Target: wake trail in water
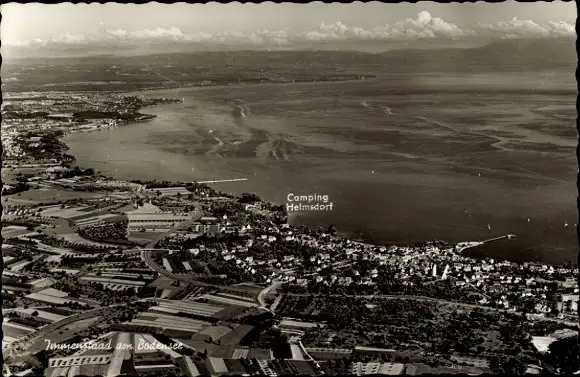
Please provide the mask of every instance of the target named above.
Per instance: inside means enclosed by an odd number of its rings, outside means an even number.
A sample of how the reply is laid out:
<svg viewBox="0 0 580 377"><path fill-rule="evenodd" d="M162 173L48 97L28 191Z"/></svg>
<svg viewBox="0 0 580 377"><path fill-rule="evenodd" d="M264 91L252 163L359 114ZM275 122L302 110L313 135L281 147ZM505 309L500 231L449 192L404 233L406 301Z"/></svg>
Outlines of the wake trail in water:
<svg viewBox="0 0 580 377"><path fill-rule="evenodd" d="M222 157L219 152L222 149L225 144L222 140L217 137L214 136L213 139L218 143L211 148L204 154L209 155L215 156Z"/></svg>
<svg viewBox="0 0 580 377"><path fill-rule="evenodd" d="M501 145L507 141L503 138L499 137L472 130L463 130L445 123L439 121L435 119L421 116L416 116L415 118L423 121L437 126L443 128L450 130L458 134L465 134L474 136L478 136L490 139L496 141L489 146L497 149L505 151L513 151L512 149L506 148Z"/></svg>
<svg viewBox="0 0 580 377"><path fill-rule="evenodd" d="M301 149L299 145L288 137L280 134L273 134L262 127L257 127L262 120L258 117L252 116L255 115L250 106L242 100L238 99L227 100L232 107L231 113L234 123L250 135L250 139L241 142L233 143L227 147L230 147L229 154L235 156L240 154L247 155L248 149L253 150L253 156L265 160L289 161L292 152ZM215 146L212 152L214 153L224 145Z"/></svg>
<svg viewBox="0 0 580 377"><path fill-rule="evenodd" d="M238 99L235 99L231 101L234 106L233 105L232 115L234 119L239 125L243 125L244 121L247 117L251 115L251 110L247 103L243 101Z"/></svg>
<svg viewBox="0 0 580 377"><path fill-rule="evenodd" d="M516 150L501 146L509 141L509 140L499 137L472 130L461 130L455 127L446 124L436 120L424 117L418 116L416 118L438 126L444 128L449 129L459 134L465 134L479 136L489 138L495 140L490 146L498 150L511 152ZM548 176L544 174L519 166L511 165L506 165L512 167L517 170L527 173L536 178L541 179L548 180L560 183L567 183L563 181L553 177Z"/></svg>
<svg viewBox="0 0 580 377"><path fill-rule="evenodd" d="M363 107L371 109L382 113L386 115L394 115L390 107L385 105L375 104L370 103L366 100L362 100L360 103Z"/></svg>

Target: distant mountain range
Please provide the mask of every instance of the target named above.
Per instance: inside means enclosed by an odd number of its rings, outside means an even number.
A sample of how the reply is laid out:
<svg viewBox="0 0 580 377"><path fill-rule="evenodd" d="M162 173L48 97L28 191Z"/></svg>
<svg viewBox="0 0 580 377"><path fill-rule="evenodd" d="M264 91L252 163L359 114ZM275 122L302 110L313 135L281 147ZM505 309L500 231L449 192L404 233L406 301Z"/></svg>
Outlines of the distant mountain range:
<svg viewBox="0 0 580 377"><path fill-rule="evenodd" d="M475 48L451 48L431 50L401 50L384 53L383 56L392 62L396 61L402 64L423 64L427 66L435 67L442 64L455 66L461 64L480 67L485 66L521 66L531 68L537 66L565 66L576 65L577 57L574 38L561 38L559 39L541 39L529 40L523 39L499 41Z"/></svg>
<svg viewBox="0 0 580 377"><path fill-rule="evenodd" d="M332 81L341 81L363 76L382 77L400 74L404 77L425 74L468 75L486 73L520 73L557 74L567 82L572 83L577 62L574 38L527 40L504 40L474 47L402 48L379 53L337 50L306 50L280 51L250 50L187 52L143 55L139 56L120 56L114 53L78 57L7 59L3 56L2 75L2 89L8 92L60 90L113 90L118 91L205 85L228 85L238 83Z"/></svg>
<svg viewBox="0 0 580 377"><path fill-rule="evenodd" d="M465 71L471 67L481 69L488 67L511 69L528 69L563 66L575 66L577 61L574 38L552 38L550 39L524 39L502 40L474 47L412 48L400 48L378 53L355 51L345 51L329 49L323 50L314 50L308 49L296 51L256 50L209 51L145 54L138 56L122 56L122 50L89 56L60 58L32 57L18 60L18 64L68 64L78 65L113 64L127 66L160 65L186 68L192 65L201 66L229 65L238 67L267 66L268 64L318 67L339 65L345 69L360 69L366 67L384 67L396 69L407 68L411 69ZM87 46L69 46L69 52L77 52L80 56L83 49L87 52ZM4 64L16 63L15 59L5 58Z"/></svg>

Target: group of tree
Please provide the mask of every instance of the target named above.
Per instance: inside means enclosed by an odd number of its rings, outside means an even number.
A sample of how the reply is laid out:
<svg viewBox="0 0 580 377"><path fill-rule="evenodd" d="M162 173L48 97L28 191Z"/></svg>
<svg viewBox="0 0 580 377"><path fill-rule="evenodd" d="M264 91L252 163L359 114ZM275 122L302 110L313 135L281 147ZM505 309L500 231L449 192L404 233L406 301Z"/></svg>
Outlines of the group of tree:
<svg viewBox="0 0 580 377"><path fill-rule="evenodd" d="M373 300L350 296L333 296L297 297L285 297L277 307L280 315L309 320L327 324L329 331L350 334L353 345L364 344L384 348L407 348L413 345L422 347L426 351L447 355L455 353L472 354L500 353L510 357L509 362L500 363L507 370L516 370L514 359L523 363L533 360L534 351L529 338L534 329L524 317L511 313L500 313L481 310L458 311L452 314L444 314L438 306L430 302L407 299L379 299ZM321 330L313 329L311 335L308 331L305 339L311 336L310 341L317 342ZM486 344L487 335L492 331L499 334L493 344ZM344 346L348 339L338 336L333 339L337 346Z"/></svg>
<svg viewBox="0 0 580 377"><path fill-rule="evenodd" d="M262 201L260 197L254 193L244 193L238 198L238 202L245 204L253 204L257 202L261 202Z"/></svg>
<svg viewBox="0 0 580 377"><path fill-rule="evenodd" d="M57 173L56 176L58 179L62 178L69 179L67 178L72 178L76 176L94 176L95 172L93 168L81 169L80 167L76 166L70 170L62 172Z"/></svg>
<svg viewBox="0 0 580 377"><path fill-rule="evenodd" d="M545 361L549 369L559 374L568 375L575 374L580 368L580 349L578 343L578 336L572 336L561 339L559 339L551 343L545 356Z"/></svg>
<svg viewBox="0 0 580 377"><path fill-rule="evenodd" d="M490 357L489 362L489 366L493 374L506 375L524 375L527 369L527 364L518 357L508 356L500 355L502 356L494 356Z"/></svg>
<svg viewBox="0 0 580 377"><path fill-rule="evenodd" d="M6 186L2 187L1 195L4 196L16 194L27 191L30 189L30 185L24 182L18 182L10 187Z"/></svg>
<svg viewBox="0 0 580 377"><path fill-rule="evenodd" d="M102 242L123 241L127 241L128 231L128 221L118 221L115 222L93 225L81 228L80 227L77 231L81 236L90 240L98 241Z"/></svg>

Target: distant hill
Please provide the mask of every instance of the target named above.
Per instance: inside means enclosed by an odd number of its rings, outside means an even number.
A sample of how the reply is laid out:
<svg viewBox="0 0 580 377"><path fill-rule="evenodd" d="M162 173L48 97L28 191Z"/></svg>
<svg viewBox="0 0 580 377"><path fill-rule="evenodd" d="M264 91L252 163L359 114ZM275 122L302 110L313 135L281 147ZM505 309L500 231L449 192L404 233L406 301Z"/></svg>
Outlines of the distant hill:
<svg viewBox="0 0 580 377"><path fill-rule="evenodd" d="M559 38L561 39L507 40L498 41L481 47L471 48L451 48L427 50L401 50L385 52L381 55L390 64L410 65L414 66L421 65L427 68L442 68L446 66L451 70L460 70L464 67L492 67L497 68L520 67L526 69L539 68L549 66L571 66L576 65L577 57L575 46L575 40L571 38Z"/></svg>
<svg viewBox="0 0 580 377"><path fill-rule="evenodd" d="M133 56L124 56L99 54L88 57L46 58L37 57L18 61L18 63L45 64L90 65L111 64L129 66L141 66L145 64L152 66L169 65L184 68L195 66L229 66L246 67L257 66L266 67L270 64L294 66L298 68L302 66L325 67L340 66L346 69L358 69L364 67L377 67L395 69L417 69L455 71L469 70L469 66L480 70L490 66L494 69L531 69L549 66L572 66L576 64L575 38L560 38L558 39L525 39L497 41L480 47L466 48L455 48L401 49L378 53L373 53L354 51L325 50L277 51L257 51L247 50L237 51L191 52L169 53ZM10 65L11 61L7 59L4 63ZM78 45L75 50L81 51Z"/></svg>
<svg viewBox="0 0 580 377"><path fill-rule="evenodd" d="M3 89L8 91L37 90L56 90L61 87L82 88L89 90L117 90L190 85L197 85L202 82L209 82L213 84L243 82L248 83L268 81L279 82L325 79L342 76L347 77L364 75L377 76L395 73L470 73L534 71L549 69L574 70L577 61L574 38L569 38L556 39L504 40L477 47L453 47L422 49L401 49L378 53L332 50L268 51L247 50L156 54L136 56L101 55L60 58L33 58L17 60L4 59L2 69Z"/></svg>

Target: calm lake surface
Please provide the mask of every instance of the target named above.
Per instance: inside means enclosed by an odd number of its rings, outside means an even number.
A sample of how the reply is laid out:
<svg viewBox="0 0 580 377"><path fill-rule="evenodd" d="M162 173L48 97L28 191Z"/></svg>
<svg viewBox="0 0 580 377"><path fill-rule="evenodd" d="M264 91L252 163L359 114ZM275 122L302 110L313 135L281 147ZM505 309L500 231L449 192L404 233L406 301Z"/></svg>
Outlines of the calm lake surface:
<svg viewBox="0 0 580 377"><path fill-rule="evenodd" d="M125 179L198 180L246 178L250 181L213 185L218 189L232 193L254 192L265 199L286 205L288 194L326 194L335 205L332 211L291 214L291 222L313 226L333 224L346 235L361 234L367 240L378 243L412 243L436 239L459 241L485 239L510 233L517 236L516 240L502 241L470 252L475 256L537 261L559 264L576 258L576 174L575 83L573 71L511 74L448 76L435 75L403 76L356 82L241 86L181 89L143 92L145 96L183 98L184 103L145 108L144 112L158 115L154 120L96 132L69 134L65 140L81 166L92 167L110 175Z"/></svg>

